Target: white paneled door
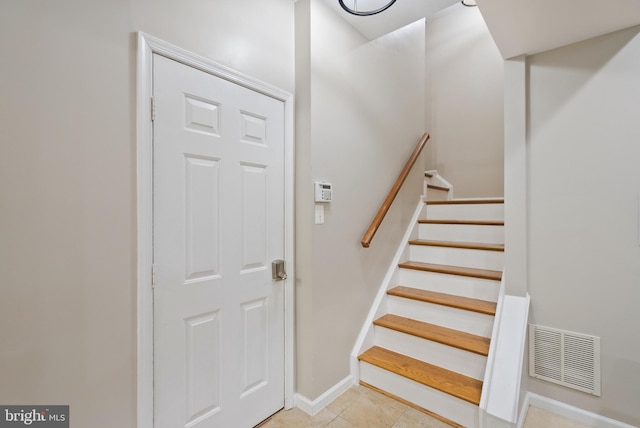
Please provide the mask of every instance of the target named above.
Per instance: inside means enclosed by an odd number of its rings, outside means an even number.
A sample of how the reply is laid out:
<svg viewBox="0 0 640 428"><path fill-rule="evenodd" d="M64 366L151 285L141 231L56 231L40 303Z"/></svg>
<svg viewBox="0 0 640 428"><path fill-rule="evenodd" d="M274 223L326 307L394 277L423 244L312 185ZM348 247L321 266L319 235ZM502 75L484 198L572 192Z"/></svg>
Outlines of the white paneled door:
<svg viewBox="0 0 640 428"><path fill-rule="evenodd" d="M158 55L153 56L153 92L155 111L153 146L154 272L154 428L194 427L247 428L255 425L284 406L284 281L273 281L271 265L273 260L284 258L284 103L280 101L215 76Z"/></svg>

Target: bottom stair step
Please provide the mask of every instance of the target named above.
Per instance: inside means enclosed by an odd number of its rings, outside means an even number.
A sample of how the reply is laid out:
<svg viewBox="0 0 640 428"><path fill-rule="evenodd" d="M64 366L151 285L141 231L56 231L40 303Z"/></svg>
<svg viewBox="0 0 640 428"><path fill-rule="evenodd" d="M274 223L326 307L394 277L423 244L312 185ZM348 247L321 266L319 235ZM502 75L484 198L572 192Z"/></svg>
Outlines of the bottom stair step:
<svg viewBox="0 0 640 428"><path fill-rule="evenodd" d="M380 347L374 346L360 355L359 360L378 367L453 396L475 405L479 405L482 387L482 381L465 376L424 362Z"/></svg>
<svg viewBox="0 0 640 428"><path fill-rule="evenodd" d="M360 380L360 385L364 387L368 388L402 403L419 411L428 415L433 418L438 420L454 428L465 428L464 426L459 424L440 415L432 412L426 409L411 402L374 386Z"/></svg>

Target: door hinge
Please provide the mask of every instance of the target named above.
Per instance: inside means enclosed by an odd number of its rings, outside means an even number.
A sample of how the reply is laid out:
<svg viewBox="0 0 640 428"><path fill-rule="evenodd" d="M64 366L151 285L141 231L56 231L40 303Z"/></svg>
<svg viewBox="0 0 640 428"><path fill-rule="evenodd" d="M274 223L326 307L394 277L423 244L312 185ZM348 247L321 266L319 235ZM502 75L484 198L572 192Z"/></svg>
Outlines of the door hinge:
<svg viewBox="0 0 640 428"><path fill-rule="evenodd" d="M150 101L151 107L151 121L155 121L156 113L156 106L155 101L153 97L152 96Z"/></svg>
<svg viewBox="0 0 640 428"><path fill-rule="evenodd" d="M155 265L154 263L152 266L152 288L156 288L155 287L157 283L157 275Z"/></svg>

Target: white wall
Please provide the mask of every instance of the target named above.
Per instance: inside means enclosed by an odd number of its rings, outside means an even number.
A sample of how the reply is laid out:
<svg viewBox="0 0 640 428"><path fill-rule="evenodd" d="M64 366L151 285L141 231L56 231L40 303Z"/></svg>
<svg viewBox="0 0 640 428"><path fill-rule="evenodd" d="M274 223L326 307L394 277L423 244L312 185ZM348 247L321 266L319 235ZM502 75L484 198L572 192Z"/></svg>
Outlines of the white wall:
<svg viewBox="0 0 640 428"><path fill-rule="evenodd" d="M392 184L424 131L424 22L419 22L370 42L320 0L299 0L296 4L297 47L296 91L297 115L297 279L297 391L312 401L349 374L349 356L367 312L421 194L421 174L424 165L420 161L370 247L364 250L360 245L361 237ZM326 206L325 224L314 225L312 185L314 180L330 181L334 187L334 201Z"/></svg>
<svg viewBox="0 0 640 428"><path fill-rule="evenodd" d="M503 131L504 127L503 74L503 60L478 9L455 4L427 23L426 40L426 127L432 138L429 148L428 165L430 169L436 169L453 184L455 197L495 197L503 195Z"/></svg>
<svg viewBox="0 0 640 428"><path fill-rule="evenodd" d="M263 81L290 92L294 90L294 47L293 0L247 0L237 1L227 0L205 1L190 0L177 2L173 0L130 0L134 28L142 31L214 60Z"/></svg>
<svg viewBox="0 0 640 428"><path fill-rule="evenodd" d="M640 109L640 26L529 57L529 229L529 290L532 301L531 323L602 337L602 394L599 398L533 379L529 380L529 391L640 427L640 342L638 338L640 290L639 200L640 188L640 124L638 113Z"/></svg>
<svg viewBox="0 0 640 428"><path fill-rule="evenodd" d="M291 0L150 1L144 0L61 0L55 1L24 0L0 2L0 185L0 344L0 404L70 404L72 427L136 427L136 288L135 33L139 29L289 91L294 91L294 6Z"/></svg>

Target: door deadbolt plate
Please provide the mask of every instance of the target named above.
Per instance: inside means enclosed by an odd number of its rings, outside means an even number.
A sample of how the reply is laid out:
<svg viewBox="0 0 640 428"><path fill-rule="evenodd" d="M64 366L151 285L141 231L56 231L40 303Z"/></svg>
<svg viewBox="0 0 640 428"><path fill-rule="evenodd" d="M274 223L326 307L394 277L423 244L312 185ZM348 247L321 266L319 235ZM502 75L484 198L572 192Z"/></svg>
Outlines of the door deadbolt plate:
<svg viewBox="0 0 640 428"><path fill-rule="evenodd" d="M274 260L272 263L272 277L274 281L279 281L287 279L287 276L285 268L285 261L283 260Z"/></svg>

